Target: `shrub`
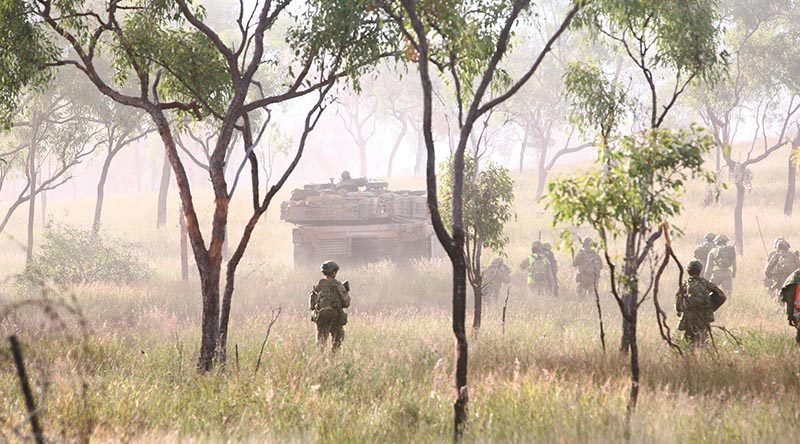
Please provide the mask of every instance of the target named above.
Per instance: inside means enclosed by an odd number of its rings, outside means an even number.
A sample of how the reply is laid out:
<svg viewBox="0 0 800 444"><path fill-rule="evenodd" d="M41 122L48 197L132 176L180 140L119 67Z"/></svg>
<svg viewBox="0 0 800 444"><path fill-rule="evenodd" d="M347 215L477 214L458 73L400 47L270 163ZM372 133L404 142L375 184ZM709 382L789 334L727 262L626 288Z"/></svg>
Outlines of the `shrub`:
<svg viewBox="0 0 800 444"><path fill-rule="evenodd" d="M134 245L109 238L93 231L71 226L58 224L49 224L43 235L44 242L39 253L34 256L21 276L22 281L30 283L42 280L50 280L62 285L96 282L115 282L126 283L140 280L149 274L148 267L132 252Z"/></svg>

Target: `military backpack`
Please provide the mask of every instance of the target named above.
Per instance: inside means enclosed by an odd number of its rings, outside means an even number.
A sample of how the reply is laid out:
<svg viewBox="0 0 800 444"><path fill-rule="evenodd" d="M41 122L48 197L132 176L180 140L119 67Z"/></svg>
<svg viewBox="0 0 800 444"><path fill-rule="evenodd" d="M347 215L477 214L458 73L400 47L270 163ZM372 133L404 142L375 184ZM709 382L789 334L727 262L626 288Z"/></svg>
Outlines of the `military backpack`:
<svg viewBox="0 0 800 444"><path fill-rule="evenodd" d="M331 323L335 321L339 321L342 316L343 309L335 287L330 285L326 285L321 287L317 292L318 296L315 311L314 321L319 324L319 323L324 324Z"/></svg>

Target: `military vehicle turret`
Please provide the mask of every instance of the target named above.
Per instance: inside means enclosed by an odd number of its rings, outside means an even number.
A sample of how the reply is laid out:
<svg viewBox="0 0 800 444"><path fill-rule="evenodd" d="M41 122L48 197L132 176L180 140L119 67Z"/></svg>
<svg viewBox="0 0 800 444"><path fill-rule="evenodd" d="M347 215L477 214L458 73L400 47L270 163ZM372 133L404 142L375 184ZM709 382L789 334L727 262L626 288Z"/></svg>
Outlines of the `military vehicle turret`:
<svg viewBox="0 0 800 444"><path fill-rule="evenodd" d="M354 179L345 171L338 183L309 184L293 191L290 199L281 204L281 219L296 225L293 230L294 260L296 265L315 264L323 260L331 259L347 262L369 262L383 259L400 260L431 257L433 229L429 221L425 191L389 191L387 182L373 181L362 178Z"/></svg>

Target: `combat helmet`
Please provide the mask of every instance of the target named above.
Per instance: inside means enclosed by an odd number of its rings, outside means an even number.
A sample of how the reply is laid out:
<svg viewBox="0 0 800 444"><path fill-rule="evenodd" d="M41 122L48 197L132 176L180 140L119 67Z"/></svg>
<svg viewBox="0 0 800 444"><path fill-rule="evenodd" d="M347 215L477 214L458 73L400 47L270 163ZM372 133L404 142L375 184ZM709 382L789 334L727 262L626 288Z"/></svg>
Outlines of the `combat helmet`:
<svg viewBox="0 0 800 444"><path fill-rule="evenodd" d="M780 251L789 251L790 247L791 247L788 241L784 240L780 240L777 245L777 249Z"/></svg>
<svg viewBox="0 0 800 444"><path fill-rule="evenodd" d="M552 249L552 245L549 243L547 242L542 244L542 250L545 251L551 251Z"/></svg>
<svg viewBox="0 0 800 444"><path fill-rule="evenodd" d="M542 243L538 240L533 242L531 248L531 252L535 252L534 253L541 251L542 247Z"/></svg>
<svg viewBox="0 0 800 444"><path fill-rule="evenodd" d="M344 170L341 174L341 180L350 180L351 178L351 174L348 170Z"/></svg>
<svg viewBox="0 0 800 444"><path fill-rule="evenodd" d="M713 243L717 237L714 233L710 232L704 236L704 239L706 242Z"/></svg>
<svg viewBox="0 0 800 444"><path fill-rule="evenodd" d="M773 248L777 249L779 248L779 244L783 241L785 241L786 240L782 237L776 237L773 244Z"/></svg>
<svg viewBox="0 0 800 444"><path fill-rule="evenodd" d="M726 236L722 234L720 235L718 235L715 239L715 244L720 246L725 245L729 242L729 238Z"/></svg>
<svg viewBox="0 0 800 444"><path fill-rule="evenodd" d="M589 249L594 247L594 241L589 237L587 237L583 239L582 244L584 248Z"/></svg>
<svg viewBox="0 0 800 444"><path fill-rule="evenodd" d="M338 271L339 267L337 263L333 260L329 260L322 263L320 271L324 274L327 275Z"/></svg>
<svg viewBox="0 0 800 444"><path fill-rule="evenodd" d="M691 260L687 265L686 270L688 274L692 276L696 276L700 274L702 271L703 267L702 263L698 260Z"/></svg>

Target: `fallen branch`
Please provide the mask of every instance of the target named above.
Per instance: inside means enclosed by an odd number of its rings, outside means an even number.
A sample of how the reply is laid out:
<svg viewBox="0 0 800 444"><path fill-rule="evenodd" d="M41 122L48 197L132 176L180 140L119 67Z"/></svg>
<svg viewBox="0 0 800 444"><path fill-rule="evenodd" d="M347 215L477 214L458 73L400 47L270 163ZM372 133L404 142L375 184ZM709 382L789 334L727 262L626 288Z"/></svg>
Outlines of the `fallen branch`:
<svg viewBox="0 0 800 444"><path fill-rule="evenodd" d="M25 402L28 414L28 417L36 444L43 444L44 440L43 431L40 424L32 392L30 386L25 368L20 345L16 336L14 335L8 337L13 357Z"/></svg>
<svg viewBox="0 0 800 444"><path fill-rule="evenodd" d="M254 369L254 373L257 373L260 367L264 350L268 340L272 328L274 324L277 320L281 312L281 306L276 309L272 309L272 317L268 325L264 340L263 340L257 362Z"/></svg>

